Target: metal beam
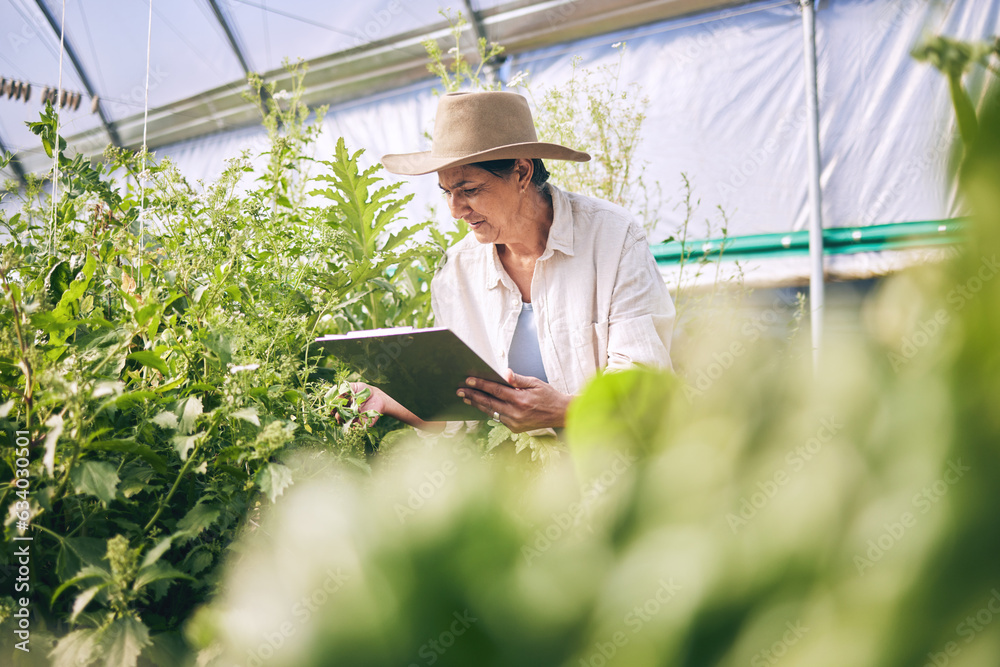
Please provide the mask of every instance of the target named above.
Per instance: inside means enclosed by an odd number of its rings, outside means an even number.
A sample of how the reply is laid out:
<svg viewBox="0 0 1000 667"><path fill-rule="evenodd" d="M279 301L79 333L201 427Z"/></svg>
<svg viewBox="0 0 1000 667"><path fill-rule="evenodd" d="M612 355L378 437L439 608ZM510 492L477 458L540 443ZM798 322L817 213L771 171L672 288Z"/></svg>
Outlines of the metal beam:
<svg viewBox="0 0 1000 667"><path fill-rule="evenodd" d="M535 4L508 3L479 13L484 29L492 35L508 36L502 40L509 56L561 43L726 6L717 0L647 0L638 5L635 0L549 0ZM373 96L428 81L427 56L421 44L427 38L437 40L444 51L451 47L451 32L445 21L310 60L303 100L308 105L336 104ZM245 81L236 80L160 107L149 109L148 142L151 149L225 130L259 124L261 117L255 105L244 101ZM117 127L127 145L141 145L143 114L139 113L118 120ZM275 83L279 88L291 85L287 72L280 68L261 73L263 80ZM67 138L71 145L79 146L92 141L99 127ZM28 171L45 168L40 158L25 155L21 161Z"/></svg>
<svg viewBox="0 0 1000 667"><path fill-rule="evenodd" d="M16 155L12 155L8 164L18 178L22 185L26 183L25 172ZM0 137L0 154L6 153L7 149Z"/></svg>
<svg viewBox="0 0 1000 667"><path fill-rule="evenodd" d="M814 365L819 368L823 331L823 313L825 297L825 284L821 176L821 159L819 129L819 113L814 0L800 0L803 16L804 57L808 131L807 142L809 177L809 202L810 216L809 243L811 274L809 286L810 318Z"/></svg>
<svg viewBox="0 0 1000 667"><path fill-rule="evenodd" d="M479 12L473 8L471 0L464 0L465 6L469 14L470 21L477 35L478 39L488 39Z"/></svg>
<svg viewBox="0 0 1000 667"><path fill-rule="evenodd" d="M237 58L243 70L245 75L249 75L251 71L249 65L245 56L237 41L235 33L219 7L217 0L208 0L214 14L225 34L232 50ZM264 109L268 109L268 104L273 98L263 85L260 89L261 103Z"/></svg>
<svg viewBox="0 0 1000 667"><path fill-rule="evenodd" d="M218 22L222 28L226 36L232 50L236 56L245 74L249 74L251 70L243 53L238 43L234 32L222 12L218 4L217 0L208 0L210 6Z"/></svg>
<svg viewBox="0 0 1000 667"><path fill-rule="evenodd" d="M473 7L471 0L464 0L465 6L469 14L469 19L477 36L477 40L481 40L488 41L488 39L481 13ZM486 60L486 70L491 82L495 83L498 73L499 68L507 58L502 54Z"/></svg>
<svg viewBox="0 0 1000 667"><path fill-rule="evenodd" d="M92 98L97 97L96 92L70 41L63 33L62 27L48 8L44 0L36 0L37 5L44 15L57 38L62 34L63 47L75 69L88 94ZM104 129L115 145L121 147L122 143L114 124L106 115L99 100L97 111Z"/></svg>

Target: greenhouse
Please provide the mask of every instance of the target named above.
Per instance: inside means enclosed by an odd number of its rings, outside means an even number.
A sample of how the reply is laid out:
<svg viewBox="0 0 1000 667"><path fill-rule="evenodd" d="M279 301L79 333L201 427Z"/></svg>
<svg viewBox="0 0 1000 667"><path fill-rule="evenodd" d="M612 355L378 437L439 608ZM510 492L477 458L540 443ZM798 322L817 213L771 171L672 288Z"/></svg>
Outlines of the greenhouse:
<svg viewBox="0 0 1000 667"><path fill-rule="evenodd" d="M0 557L0 665L566 665L1000 665L1000 518L996 510L1000 480L1000 281L1000 0L504 0L339 2L3 0L0 58L0 488L5 546Z"/></svg>

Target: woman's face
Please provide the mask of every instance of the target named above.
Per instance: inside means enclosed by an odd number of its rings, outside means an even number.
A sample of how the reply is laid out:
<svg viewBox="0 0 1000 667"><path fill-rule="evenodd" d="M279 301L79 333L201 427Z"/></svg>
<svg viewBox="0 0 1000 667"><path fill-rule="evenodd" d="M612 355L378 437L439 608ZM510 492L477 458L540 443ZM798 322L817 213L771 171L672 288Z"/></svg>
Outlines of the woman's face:
<svg viewBox="0 0 1000 667"><path fill-rule="evenodd" d="M443 191L453 217L467 222L479 243L505 244L519 241L518 213L523 202L523 191L519 183L520 168L516 168L508 177L499 177L481 168L469 165L464 165L438 171L439 186Z"/></svg>

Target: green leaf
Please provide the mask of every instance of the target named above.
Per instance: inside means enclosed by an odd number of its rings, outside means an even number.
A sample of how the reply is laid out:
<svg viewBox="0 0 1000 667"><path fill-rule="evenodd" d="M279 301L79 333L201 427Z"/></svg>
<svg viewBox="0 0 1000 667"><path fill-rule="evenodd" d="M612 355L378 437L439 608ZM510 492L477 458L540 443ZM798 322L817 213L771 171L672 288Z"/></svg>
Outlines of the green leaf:
<svg viewBox="0 0 1000 667"><path fill-rule="evenodd" d="M130 353L127 358L136 361L144 366L152 368L159 371L165 378L168 374L169 370L165 362L161 359L159 355L154 352L147 350Z"/></svg>
<svg viewBox="0 0 1000 667"><path fill-rule="evenodd" d="M106 541L89 537L74 537L63 539L60 544L56 565L56 572L61 580L67 580L75 576L85 567L90 566L101 568L101 564L106 553Z"/></svg>
<svg viewBox="0 0 1000 667"><path fill-rule="evenodd" d="M56 263L50 271L45 280L46 294L51 304L58 304L61 299L63 294L69 287L73 278L72 272L69 262L64 260Z"/></svg>
<svg viewBox="0 0 1000 667"><path fill-rule="evenodd" d="M72 305L82 297L89 285L94 273L96 266L96 259L92 254L88 253L83 267L76 277L62 294L58 303L53 313L63 320L70 316Z"/></svg>
<svg viewBox="0 0 1000 667"><path fill-rule="evenodd" d="M190 649L188 641L184 637L184 632L172 631L158 632L151 637L152 645L144 650L142 656L144 661L155 667L174 667L178 665L190 665Z"/></svg>
<svg viewBox="0 0 1000 667"><path fill-rule="evenodd" d="M190 435L177 435L172 438L172 443L182 461L186 461L190 452L197 443L198 439L205 436L205 432L200 432Z"/></svg>
<svg viewBox="0 0 1000 667"><path fill-rule="evenodd" d="M634 368L619 372L607 373L594 379L571 404L567 415L566 434L571 451L580 454L596 448L624 448L638 454L648 453L652 443L660 441L655 436L665 424L672 399L676 394L677 380L671 373L645 368Z"/></svg>
<svg viewBox="0 0 1000 667"><path fill-rule="evenodd" d="M497 422L489 422L495 424L488 434L486 452L491 451L502 444L512 439L513 435L509 428L501 423Z"/></svg>
<svg viewBox="0 0 1000 667"><path fill-rule="evenodd" d="M218 518L220 514L220 508L199 501L177 524L177 528L172 537L180 541L186 541L195 537L215 522Z"/></svg>
<svg viewBox="0 0 1000 667"><path fill-rule="evenodd" d="M93 628L74 630L58 641L48 656L52 660L51 667L79 667L91 664L98 646L100 630Z"/></svg>
<svg viewBox="0 0 1000 667"><path fill-rule="evenodd" d="M196 396L191 396L184 400L179 415L179 429L182 433L191 434L194 430L195 424L197 417L203 413L203 405L201 399Z"/></svg>
<svg viewBox="0 0 1000 667"><path fill-rule="evenodd" d="M84 461L77 464L73 469L70 476L77 493L89 494L98 498L106 504L114 499L117 486L120 480L115 467L105 462L95 461Z"/></svg>
<svg viewBox="0 0 1000 667"><path fill-rule="evenodd" d="M213 561L213 557L210 551L203 550L194 551L184 560L187 568L191 574L197 574L211 565Z"/></svg>
<svg viewBox="0 0 1000 667"><path fill-rule="evenodd" d="M140 621L129 616L125 616L114 621L102 631L100 646L105 667L135 667L142 649L150 645L148 628Z"/></svg>
<svg viewBox="0 0 1000 667"><path fill-rule="evenodd" d="M285 465L274 463L268 463L255 475L255 482L262 492L266 494L273 504L276 500L293 481L291 470Z"/></svg>
<svg viewBox="0 0 1000 667"><path fill-rule="evenodd" d="M50 604L54 604L63 591L72 586L76 585L81 582L96 578L101 579L107 582L111 583L111 574L106 570L101 567L89 565L84 567L73 577L63 582L56 590L53 594L51 599Z"/></svg>
<svg viewBox="0 0 1000 667"><path fill-rule="evenodd" d="M172 539L170 537L166 537L159 541L146 555L140 567L140 570L150 566L157 562L162 555L169 549L172 543Z"/></svg>
<svg viewBox="0 0 1000 667"><path fill-rule="evenodd" d="M147 586L155 582L164 581L172 581L178 579L183 579L194 580L194 578L164 562L158 562L147 567L141 568L132 586L133 590L138 591Z"/></svg>
<svg viewBox="0 0 1000 667"><path fill-rule="evenodd" d="M182 376L170 381L165 384L155 388L155 393L161 394L176 388L181 385L188 379Z"/></svg>
<svg viewBox="0 0 1000 667"><path fill-rule="evenodd" d="M57 442L63 430L64 424L62 417L58 414L53 414L46 422L46 426L50 428L45 438L44 447L43 464L48 474L53 476L56 448Z"/></svg>
<svg viewBox="0 0 1000 667"><path fill-rule="evenodd" d="M141 326L145 326L161 306L158 302L153 302L141 308L135 315L136 322Z"/></svg>
<svg viewBox="0 0 1000 667"><path fill-rule="evenodd" d="M237 410L232 413L232 418L240 419L251 423L259 427L260 427L260 423L257 410L254 406Z"/></svg>
<svg viewBox="0 0 1000 667"><path fill-rule="evenodd" d="M156 471L162 474L167 472L166 461L155 452L147 445L129 440L103 440L93 442L86 445L84 449L89 450L123 452L130 453L138 456L149 463Z"/></svg>
<svg viewBox="0 0 1000 667"><path fill-rule="evenodd" d="M119 485L119 491L125 498L129 498L143 491L149 491L154 493L159 486L150 483L156 474L156 471L149 467L133 461L126 465L121 472L121 476L122 480Z"/></svg>
<svg viewBox="0 0 1000 667"><path fill-rule="evenodd" d="M149 391L142 390L122 394L115 399L115 406L122 410L129 410L138 405L150 400L154 400L158 398L156 393Z"/></svg>
<svg viewBox="0 0 1000 667"><path fill-rule="evenodd" d="M192 576L178 570L166 563L158 562L148 567L142 568L139 572L133 584L132 588L137 591L150 584L160 581L172 581L178 579L182 579L195 580Z"/></svg>
<svg viewBox="0 0 1000 667"><path fill-rule="evenodd" d="M109 580L86 589L75 598L69 623L73 623L78 615L82 612L98 592L112 583Z"/></svg>
<svg viewBox="0 0 1000 667"><path fill-rule="evenodd" d="M177 415L171 412L165 411L153 417L151 421L158 426L164 429L175 430L179 427L179 421Z"/></svg>

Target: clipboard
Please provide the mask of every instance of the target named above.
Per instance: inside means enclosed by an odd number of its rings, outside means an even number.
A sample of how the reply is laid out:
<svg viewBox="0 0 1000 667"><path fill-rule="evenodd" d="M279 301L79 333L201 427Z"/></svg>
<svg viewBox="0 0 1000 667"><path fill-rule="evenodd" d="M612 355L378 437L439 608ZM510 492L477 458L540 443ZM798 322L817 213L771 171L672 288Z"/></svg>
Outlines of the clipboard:
<svg viewBox="0 0 1000 667"><path fill-rule="evenodd" d="M317 338L314 343L325 353L358 372L364 381L379 388L425 421L438 420L484 421L490 417L473 406L465 404L455 393L464 386L467 377L477 377L510 386L502 376L448 328L413 329L409 326L389 329L368 330Z"/></svg>

